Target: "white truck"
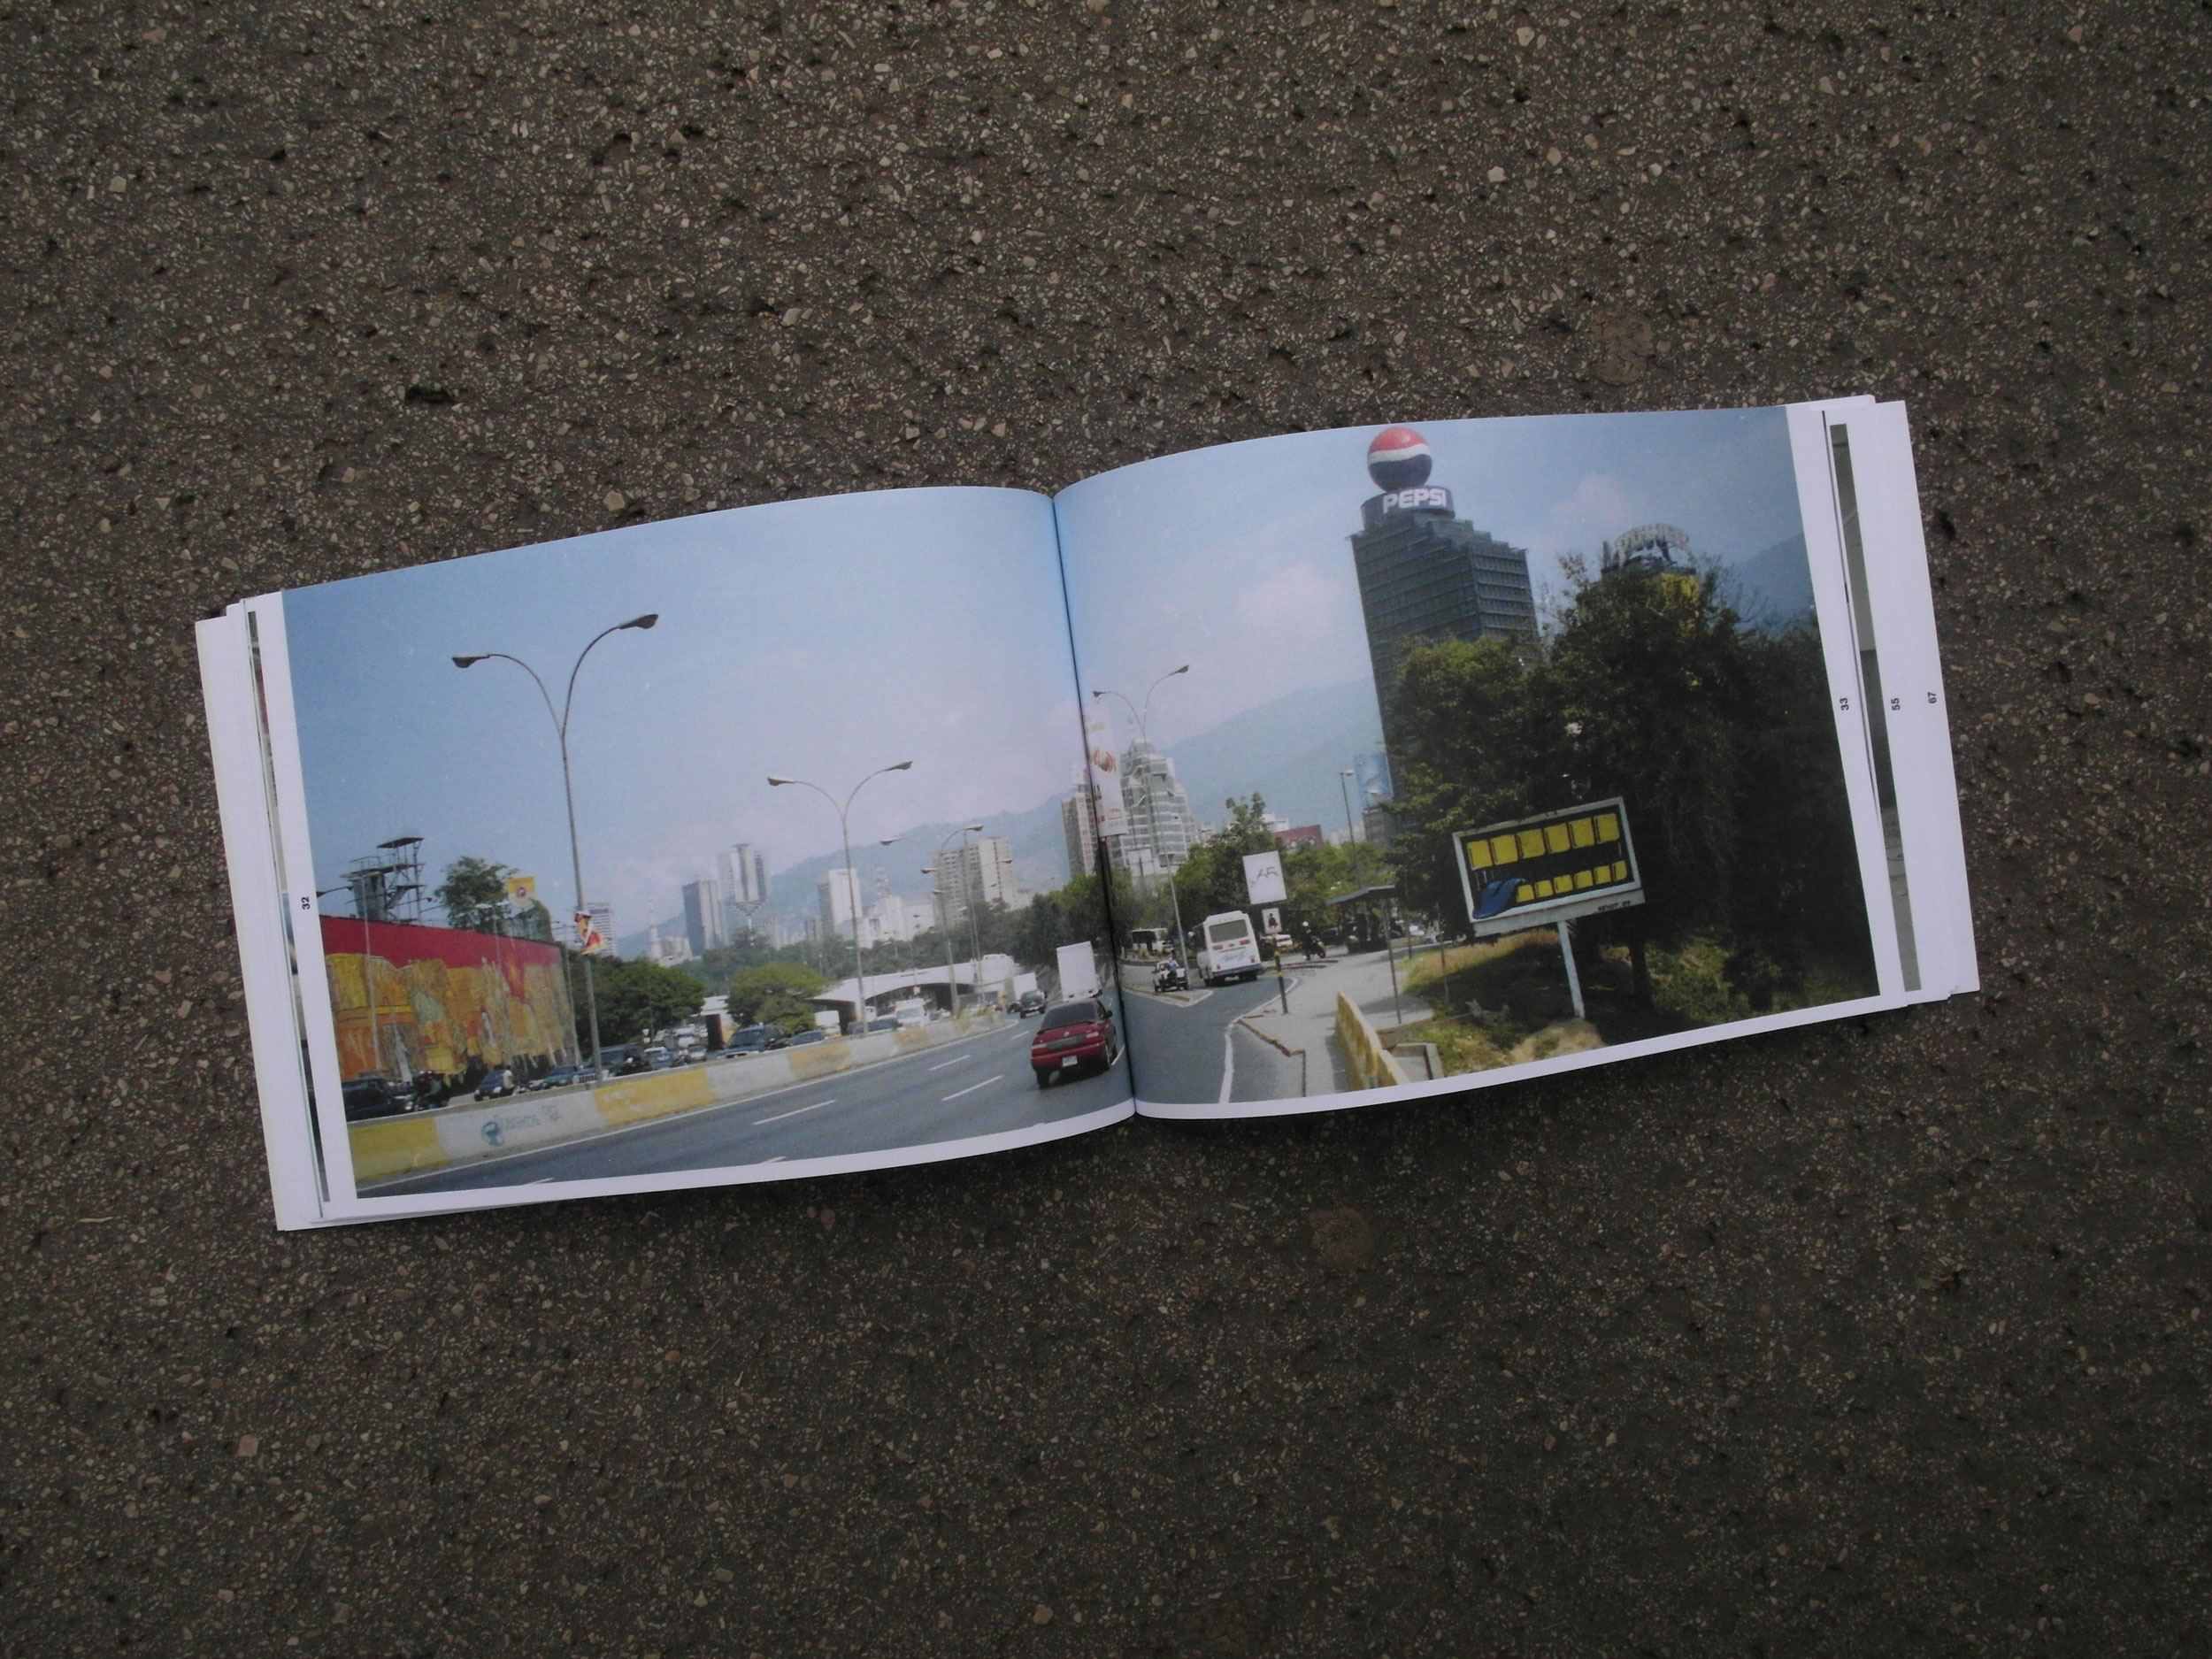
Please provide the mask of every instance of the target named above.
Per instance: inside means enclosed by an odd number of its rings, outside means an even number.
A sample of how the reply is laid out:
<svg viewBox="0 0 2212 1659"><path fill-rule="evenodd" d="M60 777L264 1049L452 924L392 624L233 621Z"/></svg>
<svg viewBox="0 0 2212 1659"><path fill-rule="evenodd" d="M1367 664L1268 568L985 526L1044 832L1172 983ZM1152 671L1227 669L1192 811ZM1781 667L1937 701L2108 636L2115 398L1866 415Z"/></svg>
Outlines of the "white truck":
<svg viewBox="0 0 2212 1659"><path fill-rule="evenodd" d="M1058 947L1056 954L1060 1001L1068 1001L1096 995L1101 989L1092 943L1087 941Z"/></svg>

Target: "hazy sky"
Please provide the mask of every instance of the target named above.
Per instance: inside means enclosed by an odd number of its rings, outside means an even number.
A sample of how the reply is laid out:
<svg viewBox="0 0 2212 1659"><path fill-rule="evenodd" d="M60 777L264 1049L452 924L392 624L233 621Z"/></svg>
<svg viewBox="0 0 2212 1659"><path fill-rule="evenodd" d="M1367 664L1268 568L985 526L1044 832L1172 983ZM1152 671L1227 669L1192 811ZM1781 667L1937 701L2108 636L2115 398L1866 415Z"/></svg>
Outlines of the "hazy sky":
<svg viewBox="0 0 2212 1659"><path fill-rule="evenodd" d="M1027 808L1071 784L1081 742L1048 503L1015 491L944 489L863 494L710 514L313 587L285 596L319 887L335 885L347 861L403 830L422 834L430 881L465 853L534 873L557 914L572 898L559 765L551 721L526 675L504 661L457 670L453 655L506 650L537 667L557 703L574 654L601 628L649 610L661 613L656 630L616 633L595 649L580 676L570 736L587 887L626 932L678 910L680 883L711 872L715 852L738 840L761 846L774 870L839 846L835 813L812 791L766 786L769 772L815 780L840 796L870 770L911 758L915 768L869 782L853 810L855 849L914 825Z"/></svg>
<svg viewBox="0 0 2212 1659"><path fill-rule="evenodd" d="M1368 677L1371 670L1348 536L1360 526L1360 502L1377 492L1365 470L1365 449L1380 426L1256 440L1142 462L1076 485L1059 497L1060 524L1087 687L1108 687L1140 702L1156 677L1187 660L1193 672L1162 687L1153 702L1149 734L1164 747L1291 691ZM1786 418L1779 409L1413 422L1435 453L1430 483L1451 489L1458 516L1528 552L1540 603L1566 553L1594 555L1600 541L1654 519L1686 529L1694 549L1732 565L1801 530Z"/></svg>

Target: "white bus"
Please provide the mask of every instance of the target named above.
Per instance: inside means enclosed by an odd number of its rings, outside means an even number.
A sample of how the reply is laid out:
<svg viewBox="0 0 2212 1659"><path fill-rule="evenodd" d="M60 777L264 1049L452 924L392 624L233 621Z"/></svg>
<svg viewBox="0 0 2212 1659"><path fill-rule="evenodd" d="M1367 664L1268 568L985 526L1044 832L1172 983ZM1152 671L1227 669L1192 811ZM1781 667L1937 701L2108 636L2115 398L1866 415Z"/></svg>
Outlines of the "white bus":
<svg viewBox="0 0 2212 1659"><path fill-rule="evenodd" d="M1203 947L1199 953L1199 969L1208 987L1257 978L1262 967L1256 933L1249 917L1240 910L1209 916L1202 925Z"/></svg>

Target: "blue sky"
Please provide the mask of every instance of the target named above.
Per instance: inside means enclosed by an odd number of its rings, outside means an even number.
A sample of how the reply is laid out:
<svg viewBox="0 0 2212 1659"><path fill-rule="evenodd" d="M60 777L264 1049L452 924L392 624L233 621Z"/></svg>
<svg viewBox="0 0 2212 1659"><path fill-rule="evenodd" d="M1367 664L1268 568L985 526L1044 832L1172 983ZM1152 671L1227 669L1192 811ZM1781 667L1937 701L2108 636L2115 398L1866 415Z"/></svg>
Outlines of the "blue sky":
<svg viewBox="0 0 2212 1659"><path fill-rule="evenodd" d="M1252 441L1139 463L1078 484L1059 496L1059 518L1086 683L1141 699L1154 678L1187 661L1193 672L1163 685L1152 703L1149 734L1164 747L1292 691L1367 678L1371 671L1348 537L1360 525L1360 502L1375 492L1363 457L1380 425ZM1695 550L1735 565L1801 529L1785 414L1779 409L1413 422L1435 453L1430 483L1452 489L1458 516L1528 552L1539 597L1558 587L1559 559L1576 551L1594 558L1599 542L1638 524L1663 520L1686 530Z"/></svg>
<svg viewBox="0 0 2212 1659"><path fill-rule="evenodd" d="M335 885L347 861L402 831L421 834L431 879L465 852L534 873L557 910L571 897L557 753L547 713L522 671L496 660L457 671L454 654L505 650L532 662L558 694L573 655L603 626L652 610L660 626L603 641L582 672L571 739L588 887L627 933L679 910L679 889L738 840L761 847L772 871L837 848L835 816L812 792L765 786L770 772L813 780L840 794L871 769L911 758L915 769L869 783L854 814L856 849L911 826L1025 810L1069 787L1080 749L1048 502L1003 489L929 489L854 495L702 515L297 590L285 599L319 887ZM1295 690L1366 679L1369 664L1348 541L1369 494L1364 452L1378 426L1272 438L1163 457L1079 483L1059 498L1086 682L1141 698L1153 678L1191 662L1156 698L1150 734L1169 745ZM1735 564L1801 528L1785 419L1778 410L1418 422L1462 517L1530 552L1539 591L1555 584L1559 558L1653 518L1682 526L1698 550Z"/></svg>
<svg viewBox="0 0 2212 1659"><path fill-rule="evenodd" d="M285 605L319 887L335 885L347 861L403 830L422 834L430 880L464 853L534 873L557 912L572 899L557 749L546 710L523 672L498 660L457 670L453 655L502 650L528 660L549 683L557 705L573 656L600 628L647 611L661 613L657 629L616 634L597 645L581 672L571 733L587 888L626 932L677 910L680 883L710 872L717 850L741 840L764 849L772 871L839 846L835 814L811 791L765 786L771 772L814 780L840 795L873 768L911 758L915 767L868 783L853 810L856 848L918 824L1026 808L1068 786L1081 752L1062 597L1046 498L1011 491L941 489L863 494L699 516L351 580L288 594Z"/></svg>

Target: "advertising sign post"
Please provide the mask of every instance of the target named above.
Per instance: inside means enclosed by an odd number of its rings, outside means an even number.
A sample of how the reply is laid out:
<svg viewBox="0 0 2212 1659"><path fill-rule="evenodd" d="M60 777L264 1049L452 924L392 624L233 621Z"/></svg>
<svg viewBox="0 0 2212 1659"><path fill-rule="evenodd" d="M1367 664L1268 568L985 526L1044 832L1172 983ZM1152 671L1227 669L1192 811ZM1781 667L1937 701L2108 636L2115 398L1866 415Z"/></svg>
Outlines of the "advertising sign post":
<svg viewBox="0 0 2212 1659"><path fill-rule="evenodd" d="M1243 856L1248 902L1256 905L1274 906L1286 901L1286 885L1279 849ZM1279 949L1271 943L1278 981L1279 997L1283 1012L1287 1013L1287 991ZM1263 910L1263 931L1271 935L1279 930L1279 911L1271 908Z"/></svg>
<svg viewBox="0 0 2212 1659"><path fill-rule="evenodd" d="M1615 797L1454 834L1453 841L1473 935L1479 940L1555 924L1572 1005L1578 1019L1586 1015L1568 924L1574 918L1642 904L1645 899L1623 799Z"/></svg>

